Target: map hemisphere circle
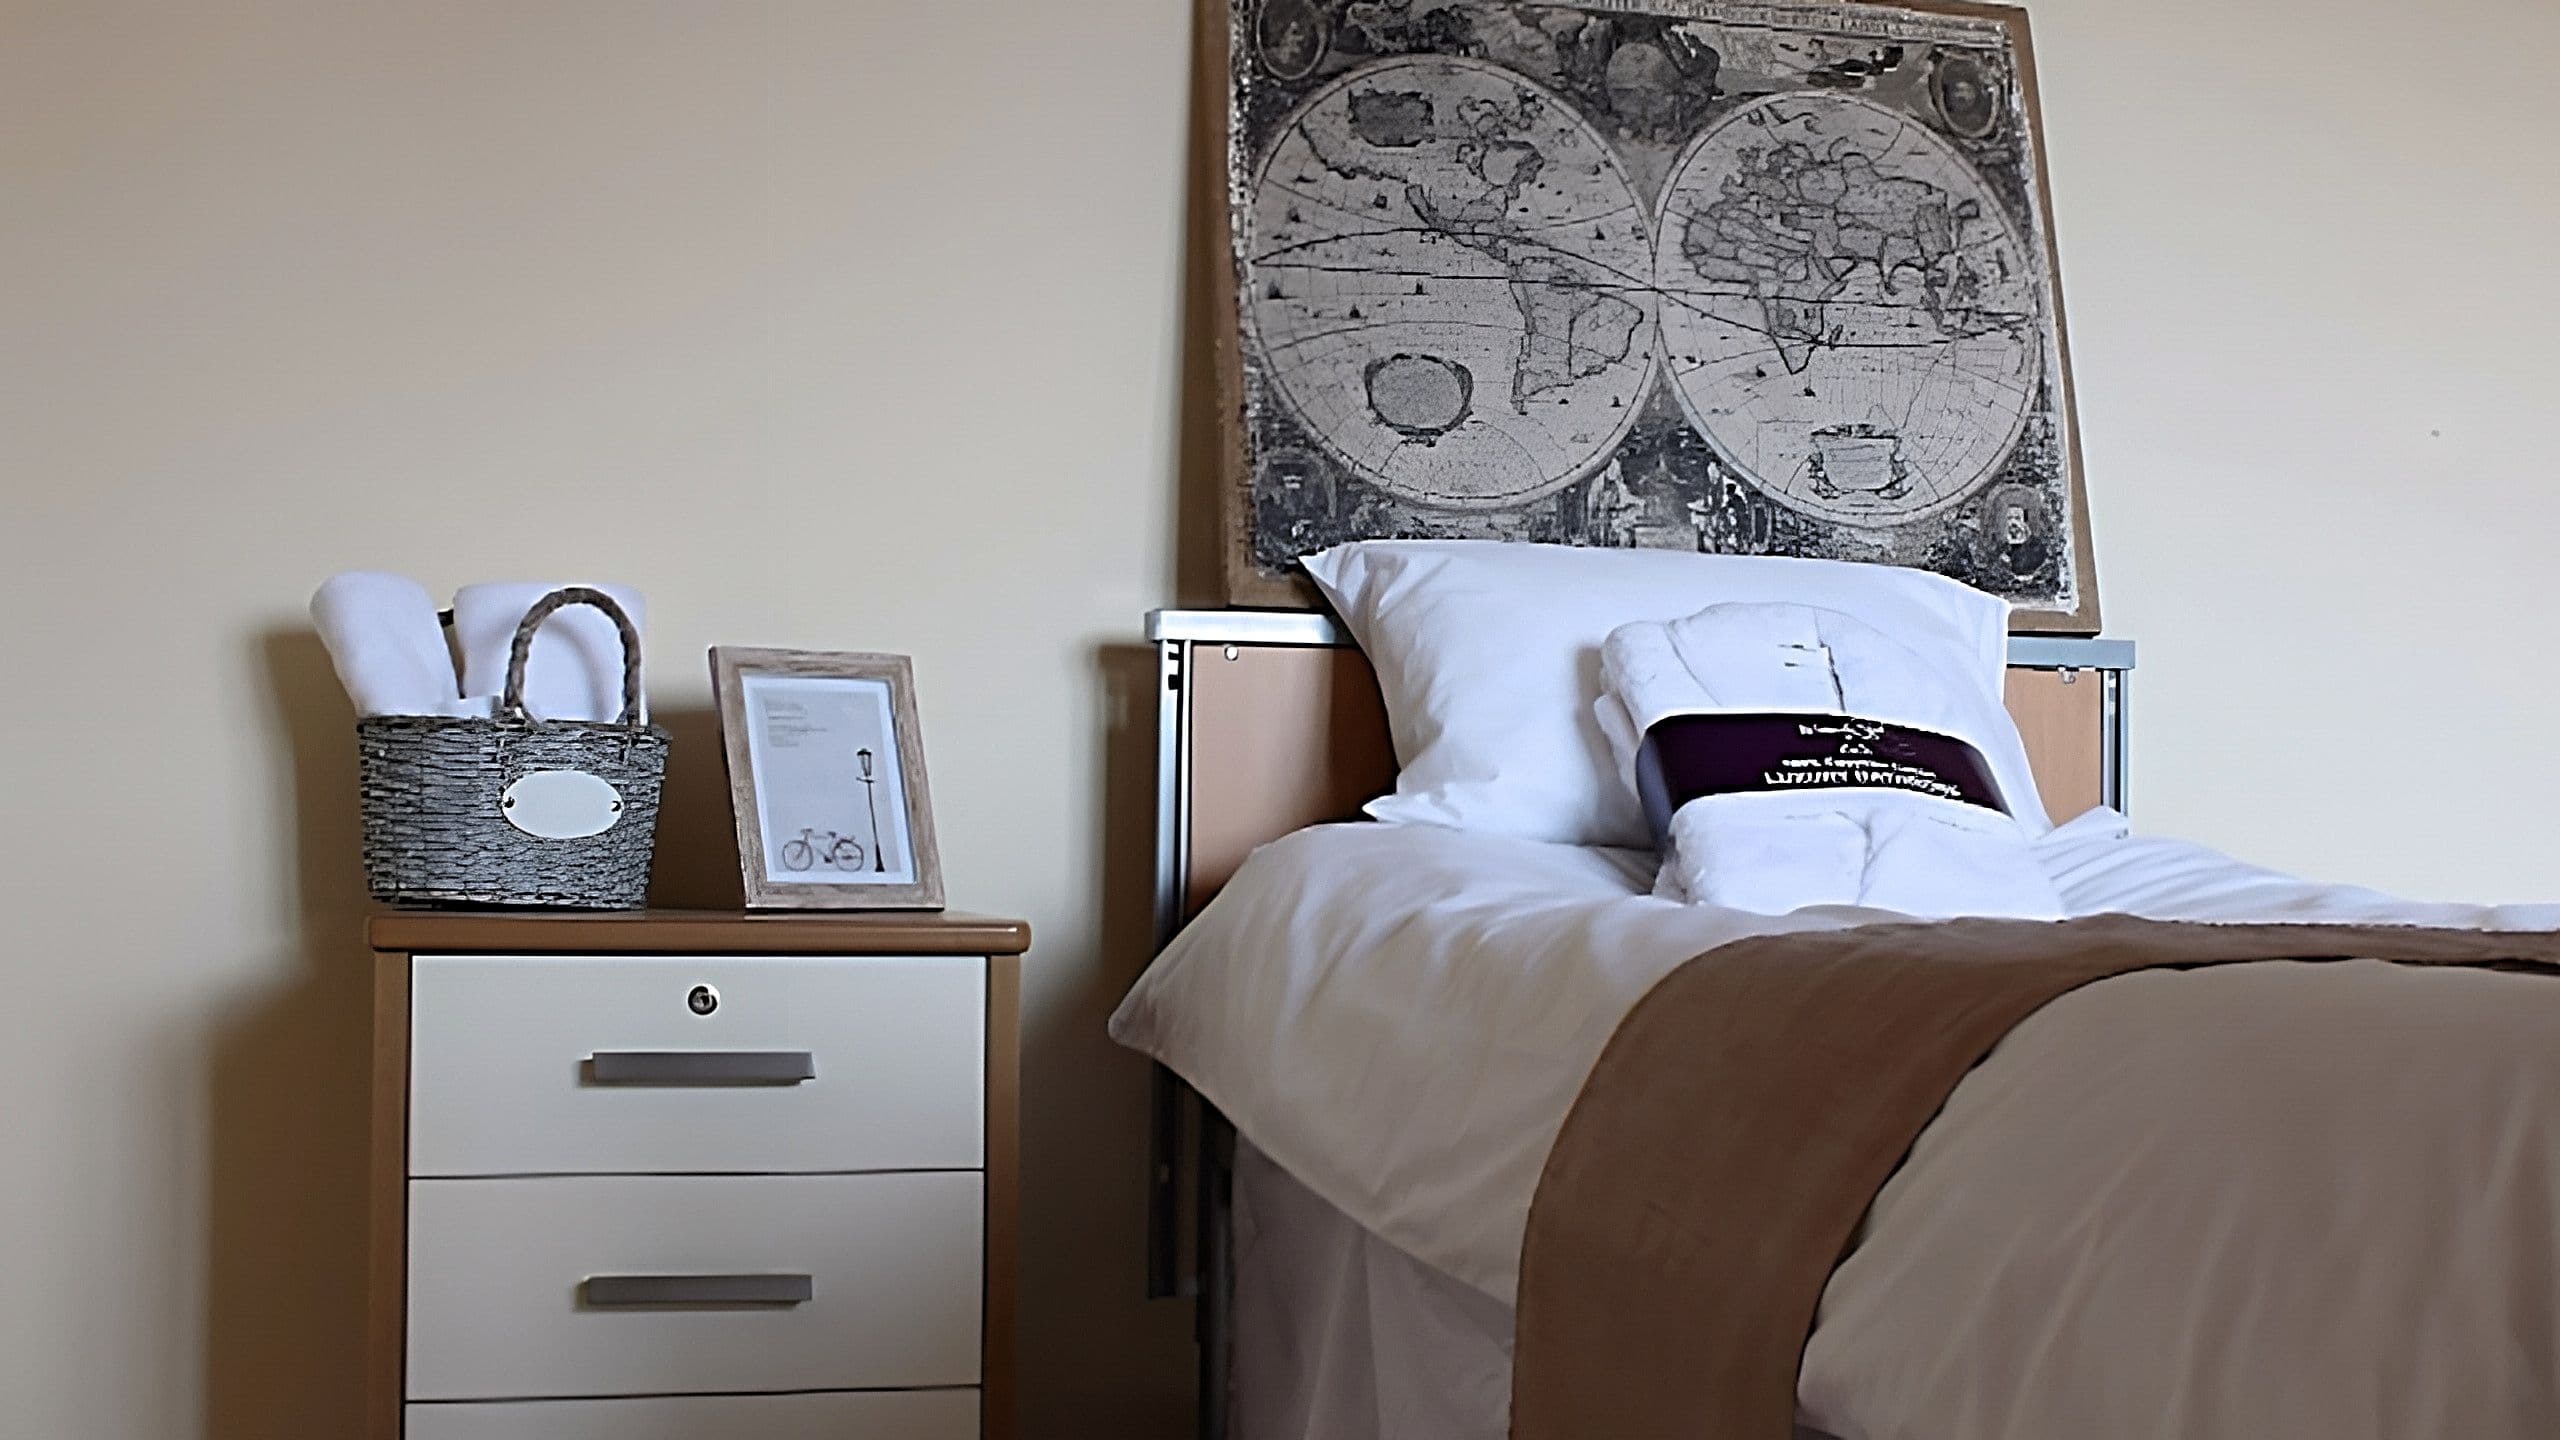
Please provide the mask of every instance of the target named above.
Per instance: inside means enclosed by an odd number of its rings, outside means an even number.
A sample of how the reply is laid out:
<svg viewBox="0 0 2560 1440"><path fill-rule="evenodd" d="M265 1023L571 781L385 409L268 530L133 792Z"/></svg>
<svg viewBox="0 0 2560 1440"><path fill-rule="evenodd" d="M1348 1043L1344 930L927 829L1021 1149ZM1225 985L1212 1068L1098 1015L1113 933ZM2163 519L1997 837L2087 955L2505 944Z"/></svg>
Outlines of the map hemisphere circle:
<svg viewBox="0 0 2560 1440"><path fill-rule="evenodd" d="M1740 107L1694 138L1674 163L1659 203L1656 264L1664 374L1684 414L1724 460L1778 503L1826 521L1881 529L1936 516L1974 496L2000 473L2035 411L2044 368L2042 301L2026 241L1985 180L1953 145L1914 120L1860 97L1813 92L1766 97Z"/></svg>
<svg viewBox="0 0 2560 1440"><path fill-rule="evenodd" d="M1269 390L1323 450L1360 477L1413 504L1451 510L1511 508L1547 496L1596 474L1632 431L1658 368L1652 216L1609 143L1564 98L1498 65L1454 56L1405 56L1360 66L1311 93L1281 125L1247 192L1245 250L1256 287L1244 297L1249 338ZM1436 396L1464 396L1444 425L1415 423L1417 383Z"/></svg>

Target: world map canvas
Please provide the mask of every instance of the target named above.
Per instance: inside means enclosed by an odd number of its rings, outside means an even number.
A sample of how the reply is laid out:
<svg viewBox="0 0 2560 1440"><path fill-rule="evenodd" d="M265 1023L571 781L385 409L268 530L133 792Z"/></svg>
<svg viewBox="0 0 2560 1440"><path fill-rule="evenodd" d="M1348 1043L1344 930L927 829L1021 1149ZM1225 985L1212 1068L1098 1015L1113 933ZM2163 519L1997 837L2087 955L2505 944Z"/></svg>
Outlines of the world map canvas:
<svg viewBox="0 0 2560 1440"><path fill-rule="evenodd" d="M1302 600L1294 558L1354 537L1470 537L1828 557L1930 568L2013 600L2022 628L2095 630L2097 618L2024 16L2001 7L1649 0L1548 5L1465 0L1233 0L1228 20L1226 151L1237 333L1226 380L1234 425L1229 600L1250 605Z"/></svg>

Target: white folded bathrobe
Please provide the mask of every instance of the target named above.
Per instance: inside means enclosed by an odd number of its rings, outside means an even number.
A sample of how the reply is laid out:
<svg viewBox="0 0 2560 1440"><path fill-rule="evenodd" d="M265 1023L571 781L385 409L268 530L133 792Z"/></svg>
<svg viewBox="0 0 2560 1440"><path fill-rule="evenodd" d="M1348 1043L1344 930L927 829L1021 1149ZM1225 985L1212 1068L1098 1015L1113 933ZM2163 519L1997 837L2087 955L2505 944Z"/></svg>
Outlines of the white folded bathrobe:
<svg viewBox="0 0 2560 1440"><path fill-rule="evenodd" d="M1806 762L1806 770L1770 775L1770 787L1671 798L1657 895L1773 915L1821 905L1859 906L1926 918L1965 916L2054 919L2064 914L2060 896L2030 852L2028 835L2003 809L1892 784L1841 782L1838 762ZM1646 732L1679 716L1804 716L1801 730L1848 738L1807 740L1863 758L1863 721L1960 741L1986 757L2018 743L1994 677L1980 676L1977 658L1925 639L1902 642L1845 613L1796 604L1737 603L1710 607L1682 620L1620 626L1603 645L1604 692L1595 708L1628 784L1637 788ZM1999 798L1987 774L1975 792ZM1782 788L1781 780L1821 780L1804 788Z"/></svg>

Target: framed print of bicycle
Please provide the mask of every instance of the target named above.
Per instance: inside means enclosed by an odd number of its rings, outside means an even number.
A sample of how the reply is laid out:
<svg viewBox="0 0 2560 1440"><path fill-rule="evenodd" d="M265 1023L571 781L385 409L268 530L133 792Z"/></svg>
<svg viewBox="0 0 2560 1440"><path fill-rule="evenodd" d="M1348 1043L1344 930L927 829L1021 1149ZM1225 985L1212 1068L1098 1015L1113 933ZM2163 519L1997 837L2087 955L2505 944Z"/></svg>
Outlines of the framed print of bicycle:
<svg viewBox="0 0 2560 1440"><path fill-rule="evenodd" d="M941 909L943 894L910 661L906 656L716 647L709 653L739 846L746 907L753 909Z"/></svg>

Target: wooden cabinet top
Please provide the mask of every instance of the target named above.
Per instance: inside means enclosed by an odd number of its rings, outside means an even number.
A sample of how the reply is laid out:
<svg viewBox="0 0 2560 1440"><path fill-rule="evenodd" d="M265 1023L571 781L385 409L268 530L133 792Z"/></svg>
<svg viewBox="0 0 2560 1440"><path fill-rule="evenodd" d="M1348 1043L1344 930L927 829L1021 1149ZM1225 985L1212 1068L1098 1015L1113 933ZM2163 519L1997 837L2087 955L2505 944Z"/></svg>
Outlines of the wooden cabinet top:
<svg viewBox="0 0 2560 1440"><path fill-rule="evenodd" d="M554 911L387 911L374 914L368 925L369 946L379 952L438 953L926 954L1019 955L1029 947L1030 929L1026 921L953 912L773 912L645 910L612 912Z"/></svg>

